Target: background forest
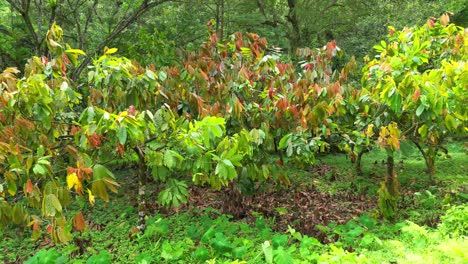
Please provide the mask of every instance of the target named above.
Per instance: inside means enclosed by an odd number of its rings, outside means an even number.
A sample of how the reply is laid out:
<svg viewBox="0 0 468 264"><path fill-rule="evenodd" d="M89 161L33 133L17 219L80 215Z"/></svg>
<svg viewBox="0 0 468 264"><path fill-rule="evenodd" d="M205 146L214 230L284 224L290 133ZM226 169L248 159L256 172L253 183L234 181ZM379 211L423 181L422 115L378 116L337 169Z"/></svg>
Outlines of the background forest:
<svg viewBox="0 0 468 264"><path fill-rule="evenodd" d="M468 263L468 107L468 1L300 0L0 0L0 263L281 263Z"/></svg>
<svg viewBox="0 0 468 264"><path fill-rule="evenodd" d="M143 65L153 64L167 66L177 59L176 48L195 49L208 37L207 23L212 23L215 30L221 40L236 32L254 32L267 39L271 47L280 47L285 54L294 54L297 47L319 47L334 39L344 51L347 57L355 56L358 62L367 54L368 50L387 34L387 27L391 25L398 29L404 26L422 24L430 17L438 17L446 11L454 12L452 21L461 26L467 26L467 0L376 0L364 1L342 0L239 0L232 1L220 0L183 0L179 1L163 0L114 1L98 0L30 0L26 1L14 0L2 0L0 4L0 66L15 66L21 69L31 55L43 55L47 48L44 41L45 34L54 21L64 29L66 42L72 46L87 51L88 57L92 57L106 46L119 48L121 55L134 59Z"/></svg>

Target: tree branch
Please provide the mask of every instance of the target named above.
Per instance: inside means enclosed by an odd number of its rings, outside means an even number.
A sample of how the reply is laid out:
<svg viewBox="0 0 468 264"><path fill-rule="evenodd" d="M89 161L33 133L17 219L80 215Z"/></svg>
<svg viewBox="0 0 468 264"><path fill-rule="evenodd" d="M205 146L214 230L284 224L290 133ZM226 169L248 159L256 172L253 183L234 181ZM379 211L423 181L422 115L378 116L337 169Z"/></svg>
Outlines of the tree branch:
<svg viewBox="0 0 468 264"><path fill-rule="evenodd" d="M27 29L32 39L36 52L35 50L36 55L39 55L40 51L40 47L41 43L35 30L34 29L32 22L29 16L29 9L31 1L32 0L28 0L22 1L21 6L14 1L12 0L7 0L7 1L11 6L11 7L19 12L23 19L25 23Z"/></svg>
<svg viewBox="0 0 468 264"><path fill-rule="evenodd" d="M127 17L121 20L114 29L97 47L94 51L90 52L84 60L76 70L72 74L72 80L76 80L84 69L91 61L93 56L99 52L101 52L103 49L105 47L121 33L126 29L141 16L153 8L166 2L170 2L172 0L160 0L156 1L144 0L140 5L134 12Z"/></svg>

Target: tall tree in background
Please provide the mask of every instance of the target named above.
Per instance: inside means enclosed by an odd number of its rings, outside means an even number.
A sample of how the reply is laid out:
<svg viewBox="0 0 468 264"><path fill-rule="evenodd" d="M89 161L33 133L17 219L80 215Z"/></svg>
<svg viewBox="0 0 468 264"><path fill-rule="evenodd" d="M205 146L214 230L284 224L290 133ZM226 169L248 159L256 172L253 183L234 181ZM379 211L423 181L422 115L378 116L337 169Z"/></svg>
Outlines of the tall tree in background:
<svg viewBox="0 0 468 264"><path fill-rule="evenodd" d="M74 46L89 51L80 65L72 74L75 79L79 76L97 52L101 52L105 46L116 46L122 54L136 59L143 64L171 65L176 57L175 48L195 50L207 36L207 22L212 21L214 30L220 39L226 38L235 32L254 32L268 39L270 45L282 47L285 52L294 55L297 47L311 47L325 45L327 41L334 40L349 54L362 58L368 50L387 34L387 27L391 25L398 28L423 23L431 16L437 17L447 11L453 12L455 23L466 23L467 0L436 0L432 1L418 0L413 1L405 0L371 0L367 1L347 0L238 0L234 1L218 0L140 0L136 1L124 0L115 1L107 0L23 0L8 0L0 2L0 65L14 65L21 68L32 53L39 55L47 54L47 48L42 37L51 23L55 20L67 33L65 39Z"/></svg>
<svg viewBox="0 0 468 264"><path fill-rule="evenodd" d="M72 74L72 78L77 78L96 53L100 52L133 23L150 10L170 0L115 1L83 0L67 0L63 1L51 0L46 1L34 0L7 0L9 9L2 5L2 16L6 13L6 17L10 18L10 22L2 26L2 31L12 37L12 41L25 43L33 55L47 55L48 49L44 41L45 31L55 22L63 27L70 35L65 36L68 42L91 51ZM15 49L11 50L2 50L2 57L15 59L14 64L19 65L23 64L22 58L16 58ZM19 30L23 34L18 34Z"/></svg>

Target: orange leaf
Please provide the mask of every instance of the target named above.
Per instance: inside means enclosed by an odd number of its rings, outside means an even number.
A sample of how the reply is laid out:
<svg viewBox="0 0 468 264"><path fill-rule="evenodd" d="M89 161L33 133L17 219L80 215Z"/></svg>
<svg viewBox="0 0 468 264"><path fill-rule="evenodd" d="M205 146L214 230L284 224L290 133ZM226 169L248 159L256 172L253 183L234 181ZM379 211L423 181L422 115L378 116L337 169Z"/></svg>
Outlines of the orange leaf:
<svg viewBox="0 0 468 264"><path fill-rule="evenodd" d="M74 216L73 223L75 228L80 232L82 232L86 226L86 223L84 218L82 212L80 212Z"/></svg>
<svg viewBox="0 0 468 264"><path fill-rule="evenodd" d="M125 146L119 143L118 143L117 147L117 151L120 156L123 157L124 155L125 150Z"/></svg>
<svg viewBox="0 0 468 264"><path fill-rule="evenodd" d="M26 191L28 194L32 193L33 189L33 185L30 179L28 179L26 183Z"/></svg>
<svg viewBox="0 0 468 264"><path fill-rule="evenodd" d="M46 229L48 234L51 234L53 230L53 225L51 224L49 224Z"/></svg>
<svg viewBox="0 0 468 264"><path fill-rule="evenodd" d="M420 89L416 89L412 97L413 104L414 102L415 104L418 100L420 96Z"/></svg>
<svg viewBox="0 0 468 264"><path fill-rule="evenodd" d="M450 21L449 15L446 13L440 17L440 22L443 26L447 26Z"/></svg>
<svg viewBox="0 0 468 264"><path fill-rule="evenodd" d="M38 221L34 221L32 229L35 230L33 231L39 230L39 226Z"/></svg>

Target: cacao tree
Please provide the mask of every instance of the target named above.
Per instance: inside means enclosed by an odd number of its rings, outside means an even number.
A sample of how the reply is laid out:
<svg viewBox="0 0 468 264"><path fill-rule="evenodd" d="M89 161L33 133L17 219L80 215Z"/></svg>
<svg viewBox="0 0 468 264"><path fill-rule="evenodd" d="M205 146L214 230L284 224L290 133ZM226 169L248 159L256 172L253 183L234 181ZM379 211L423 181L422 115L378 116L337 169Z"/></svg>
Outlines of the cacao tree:
<svg viewBox="0 0 468 264"><path fill-rule="evenodd" d="M398 31L391 27L388 42L383 41L374 48L380 53L377 58L369 62L364 69L363 78L363 84L375 97L378 101L387 107L386 113L392 116L391 119L397 122L405 137L414 142L425 159L428 173L433 182L435 171L435 159L438 150L447 151L443 144L446 137L454 134L466 132L467 111L462 106L466 101L467 82L466 78L467 38L467 31L450 23L448 14L444 14L438 21L431 17L423 27L408 28Z"/></svg>
<svg viewBox="0 0 468 264"><path fill-rule="evenodd" d="M70 238L70 228L65 217L64 208L71 202L71 194L65 183L65 168L69 162L82 164L83 172L80 176L88 176L92 171L86 165L86 157L81 156L72 145L71 124L77 116L73 109L80 103L82 97L76 90L67 76L69 69L77 65L78 56L84 54L82 50L72 49L62 41L63 33L60 27L53 24L45 38L49 49L55 57L33 57L28 61L23 77L16 68L6 68L0 76L0 172L2 176L0 183L0 226L7 226L12 224L32 226L34 239L40 238L43 229L47 231L57 242L67 242Z"/></svg>

